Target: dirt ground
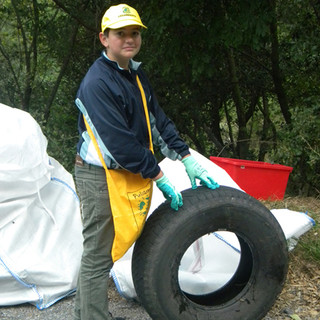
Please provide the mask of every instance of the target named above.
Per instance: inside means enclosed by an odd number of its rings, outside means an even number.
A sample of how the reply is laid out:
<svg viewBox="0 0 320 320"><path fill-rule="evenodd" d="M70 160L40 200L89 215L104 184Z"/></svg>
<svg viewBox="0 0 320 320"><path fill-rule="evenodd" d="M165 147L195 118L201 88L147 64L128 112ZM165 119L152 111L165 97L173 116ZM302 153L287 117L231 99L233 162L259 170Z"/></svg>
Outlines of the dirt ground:
<svg viewBox="0 0 320 320"><path fill-rule="evenodd" d="M296 248L290 252L290 258L288 276L283 290L273 307L263 320L320 320L320 267L318 262L306 259L299 244L305 236L314 239L319 239L319 227L315 227L300 239ZM64 299L47 309L40 311L35 307L27 304L9 307L0 307L0 320L73 320L73 313L74 297L69 297ZM129 320L149 320L151 319L141 305L135 301L128 301L120 296L115 287L111 279L109 292L110 310L114 316L122 316ZM267 207L274 208L287 208L293 210L305 212L308 211L313 219L320 223L320 200L312 198L288 198L283 201L269 203L265 203Z"/></svg>
<svg viewBox="0 0 320 320"><path fill-rule="evenodd" d="M302 261L294 252L290 254L290 262L287 280L284 288L278 299L273 307L265 318L265 320L282 320L286 319L305 320L320 320L320 273L319 266L313 263Z"/></svg>

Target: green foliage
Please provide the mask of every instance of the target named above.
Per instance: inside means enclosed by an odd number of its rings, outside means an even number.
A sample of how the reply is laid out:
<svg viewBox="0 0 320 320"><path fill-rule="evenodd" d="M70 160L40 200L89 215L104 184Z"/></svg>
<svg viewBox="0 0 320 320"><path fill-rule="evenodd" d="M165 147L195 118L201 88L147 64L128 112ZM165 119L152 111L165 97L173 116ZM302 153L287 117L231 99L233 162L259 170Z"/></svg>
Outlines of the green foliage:
<svg viewBox="0 0 320 320"><path fill-rule="evenodd" d="M268 37L269 10L264 3L247 1L213 2L197 1L196 3L186 2L181 6L181 1L171 1L158 4L151 2L149 6L145 6L143 13L148 29L144 34L144 46L140 56L147 64L147 69L158 94L160 102L168 115L173 118L177 126L187 140L191 141L190 145L206 155L217 154L222 150L225 154L236 148L224 148L224 144L229 142L222 139L219 123L224 116L220 111L227 105L234 109L233 81L230 77L230 64L227 53L231 47L239 49L235 54L236 63L238 67L237 74L243 97L242 101L244 109L248 111L248 121L253 115L252 104L252 97L256 97L266 85L270 85L270 76L266 70L261 68L260 55L256 50L264 47ZM239 134L239 129L235 128L233 132ZM237 141L237 137L233 137L233 141Z"/></svg>
<svg viewBox="0 0 320 320"><path fill-rule="evenodd" d="M319 139L320 117L320 105L311 102L310 105L304 104L303 106L295 108L293 114L293 121L291 126L283 125L278 131L279 142L277 148L271 156L274 162L280 162L291 166L294 168L288 189L292 194L306 194L319 195L320 191L319 187L320 175L320 150Z"/></svg>
<svg viewBox="0 0 320 320"><path fill-rule="evenodd" d="M132 1L128 3L137 9L148 29L143 31L143 46L137 60L141 60L158 96L159 102L169 117L173 119L180 133L190 146L207 156L218 155L276 162L294 167L287 189L294 194L319 194L317 187L320 183L319 170L319 90L320 8L316 1L288 0L278 1L224 0L218 1L144 0ZM48 152L64 165L68 170L72 170L77 136L77 110L74 104L74 98L81 80L91 64L99 55L102 49L98 37L101 17L108 6L119 2L98 0L93 1L81 0L76 2L69 0L31 1L3 0L0 9L0 77L0 102L29 111L41 125L49 141ZM292 118L292 125L286 125L275 82L274 67L278 72ZM278 55L278 64L271 60L274 45L270 30L272 24L277 25Z"/></svg>

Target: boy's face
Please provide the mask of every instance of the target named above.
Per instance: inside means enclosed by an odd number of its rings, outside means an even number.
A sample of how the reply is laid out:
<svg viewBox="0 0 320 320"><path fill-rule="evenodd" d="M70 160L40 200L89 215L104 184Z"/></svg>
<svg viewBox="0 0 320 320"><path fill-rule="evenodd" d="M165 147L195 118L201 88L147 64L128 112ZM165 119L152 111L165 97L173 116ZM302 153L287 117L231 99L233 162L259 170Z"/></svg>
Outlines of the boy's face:
<svg viewBox="0 0 320 320"><path fill-rule="evenodd" d="M108 35L104 33L100 32L100 39L101 43L105 46L107 50L107 54L110 59L117 62L121 67L127 69L129 64L129 60L133 58L139 51L141 46L141 42L140 26L128 26L118 29L110 29Z"/></svg>

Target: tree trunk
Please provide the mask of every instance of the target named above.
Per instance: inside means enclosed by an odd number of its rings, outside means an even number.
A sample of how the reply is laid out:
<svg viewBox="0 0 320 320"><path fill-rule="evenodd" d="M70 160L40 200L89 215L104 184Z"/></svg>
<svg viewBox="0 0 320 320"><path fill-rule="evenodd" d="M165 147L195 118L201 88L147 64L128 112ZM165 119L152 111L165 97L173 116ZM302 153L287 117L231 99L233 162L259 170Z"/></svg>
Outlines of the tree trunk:
<svg viewBox="0 0 320 320"><path fill-rule="evenodd" d="M260 107L260 111L262 112L263 116L263 125L260 143L259 153L258 157L258 161L264 161L265 156L267 152L268 152L270 148L270 144L272 144L273 148L276 144L276 142L277 136L275 127L270 118L268 102L265 93L263 93L262 96L262 107ZM272 134L269 134L270 130L272 130Z"/></svg>
<svg viewBox="0 0 320 320"><path fill-rule="evenodd" d="M281 111L285 120L287 124L291 124L291 115L288 104L287 97L284 87L284 77L281 70L280 65L279 53L278 30L276 12L276 0L269 0L270 7L274 17L273 21L270 24L271 46L271 52L272 74L275 91L280 105Z"/></svg>
<svg viewBox="0 0 320 320"><path fill-rule="evenodd" d="M47 123L50 116L51 108L52 105L57 92L62 79L64 75L70 60L76 40L76 36L79 28L79 24L76 22L71 33L69 42L70 44L68 54L66 54L62 65L57 79L52 89L49 97L46 104L44 115L44 119L45 123Z"/></svg>
<svg viewBox="0 0 320 320"><path fill-rule="evenodd" d="M227 105L228 104L224 103L224 108L227 122L229 134L230 141L231 147L231 149L234 156L236 153L235 143L233 134L232 123L231 124L232 119L231 118L228 110Z"/></svg>
<svg viewBox="0 0 320 320"><path fill-rule="evenodd" d="M229 68L232 87L233 99L235 104L238 122L239 129L237 143L237 152L240 159L246 159L249 149L249 139L246 126L246 114L242 99L241 94L238 77L237 76L236 67L233 50L232 48L227 48L227 56Z"/></svg>
<svg viewBox="0 0 320 320"><path fill-rule="evenodd" d="M24 110L29 111L32 92L37 69L37 46L39 27L39 13L38 4L36 0L32 0L33 14L34 16L32 32L32 41L30 47L28 45L28 37L25 32L23 23L20 15L21 13L18 7L18 4L16 0L11 0L11 3L14 9L16 16L18 24L18 28L21 32L22 37L22 41L23 53L20 54L24 56L26 71L26 79L24 88L23 93L21 97L21 108Z"/></svg>

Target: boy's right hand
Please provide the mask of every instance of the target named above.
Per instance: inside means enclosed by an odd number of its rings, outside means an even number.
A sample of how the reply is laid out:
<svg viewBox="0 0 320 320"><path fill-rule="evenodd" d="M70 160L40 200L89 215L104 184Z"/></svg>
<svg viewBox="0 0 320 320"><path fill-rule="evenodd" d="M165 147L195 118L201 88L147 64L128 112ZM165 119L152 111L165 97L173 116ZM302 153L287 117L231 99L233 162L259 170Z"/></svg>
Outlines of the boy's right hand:
<svg viewBox="0 0 320 320"><path fill-rule="evenodd" d="M171 208L175 210L176 211L178 211L178 208L182 206L183 204L182 196L180 192L179 193L164 174L163 176L155 181L157 186L162 192L164 196L167 200L171 200Z"/></svg>

